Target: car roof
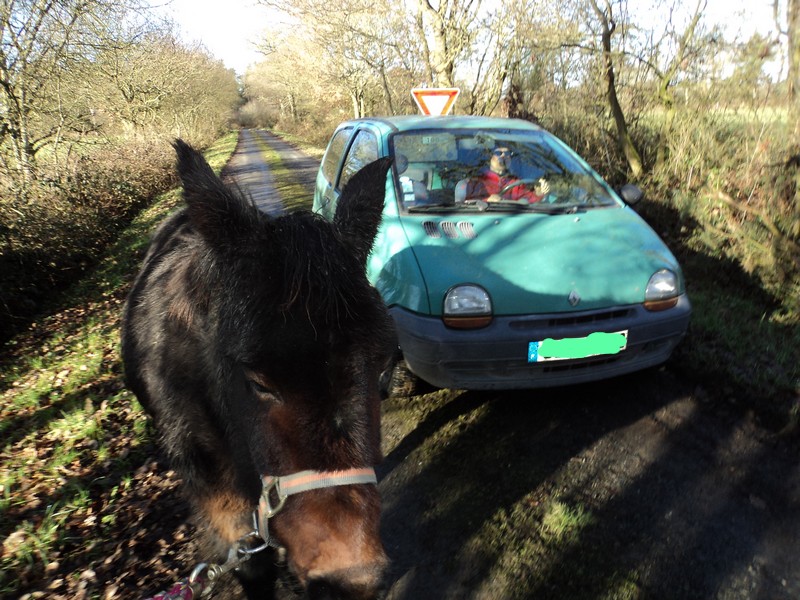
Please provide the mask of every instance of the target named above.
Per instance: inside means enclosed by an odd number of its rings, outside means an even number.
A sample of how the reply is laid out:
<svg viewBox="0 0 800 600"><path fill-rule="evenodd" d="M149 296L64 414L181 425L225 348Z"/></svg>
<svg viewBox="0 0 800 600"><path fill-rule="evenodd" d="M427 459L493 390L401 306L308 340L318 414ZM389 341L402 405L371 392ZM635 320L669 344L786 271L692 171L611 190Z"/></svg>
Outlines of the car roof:
<svg viewBox="0 0 800 600"><path fill-rule="evenodd" d="M479 129L520 130L539 131L543 129L532 122L519 119L465 115L453 116L402 115L398 116L372 117L352 120L341 124L340 127L349 126L354 126L365 123L373 124L387 133L392 132L404 132L417 130L440 129Z"/></svg>

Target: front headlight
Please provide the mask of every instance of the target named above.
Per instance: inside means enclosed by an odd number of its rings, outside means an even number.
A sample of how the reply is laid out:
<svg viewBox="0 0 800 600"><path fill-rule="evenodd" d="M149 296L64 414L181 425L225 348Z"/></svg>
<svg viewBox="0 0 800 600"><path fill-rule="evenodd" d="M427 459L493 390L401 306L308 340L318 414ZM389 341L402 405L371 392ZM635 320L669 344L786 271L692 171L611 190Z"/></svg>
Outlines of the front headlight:
<svg viewBox="0 0 800 600"><path fill-rule="evenodd" d="M667 269L661 269L652 275L646 287L644 307L648 310L653 311L659 311L668 309L677 305L679 293L679 284L677 275L674 272Z"/></svg>
<svg viewBox="0 0 800 600"><path fill-rule="evenodd" d="M451 288L447 293L444 299L443 312L443 322L450 327L463 329L484 327L492 321L492 305L488 292L481 287L473 284L465 284Z"/></svg>

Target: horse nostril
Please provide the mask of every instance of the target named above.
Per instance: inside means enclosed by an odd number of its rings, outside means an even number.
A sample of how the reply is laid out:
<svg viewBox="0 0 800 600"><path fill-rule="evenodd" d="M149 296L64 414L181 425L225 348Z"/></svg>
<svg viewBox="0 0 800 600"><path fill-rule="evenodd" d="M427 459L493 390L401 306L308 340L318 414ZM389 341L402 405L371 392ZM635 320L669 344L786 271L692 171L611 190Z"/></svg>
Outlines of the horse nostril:
<svg viewBox="0 0 800 600"><path fill-rule="evenodd" d="M334 600L343 597L327 582L323 580L314 580L308 583L307 595L310 600Z"/></svg>

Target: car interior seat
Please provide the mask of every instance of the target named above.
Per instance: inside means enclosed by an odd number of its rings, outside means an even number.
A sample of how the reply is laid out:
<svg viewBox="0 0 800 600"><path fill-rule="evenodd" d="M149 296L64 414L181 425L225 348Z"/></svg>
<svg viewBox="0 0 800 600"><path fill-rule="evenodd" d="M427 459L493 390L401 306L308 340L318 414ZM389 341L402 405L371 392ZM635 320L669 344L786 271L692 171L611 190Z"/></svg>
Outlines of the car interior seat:
<svg viewBox="0 0 800 600"><path fill-rule="evenodd" d="M466 195L469 183L469 179L465 178L457 182L454 191L454 199L455 203L463 203L466 199Z"/></svg>

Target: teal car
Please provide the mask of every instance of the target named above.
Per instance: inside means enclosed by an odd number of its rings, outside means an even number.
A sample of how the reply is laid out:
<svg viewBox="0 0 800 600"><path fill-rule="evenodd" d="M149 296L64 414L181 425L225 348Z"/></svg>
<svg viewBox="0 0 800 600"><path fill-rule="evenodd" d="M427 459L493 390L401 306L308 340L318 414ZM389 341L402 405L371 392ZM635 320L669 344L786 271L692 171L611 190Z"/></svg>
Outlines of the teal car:
<svg viewBox="0 0 800 600"><path fill-rule="evenodd" d="M368 265L368 278L381 294L396 324L400 365L433 386L466 389L523 389L578 383L607 378L654 366L666 361L687 330L691 310L680 265L661 239L630 206L643 197L640 190L630 184L615 192L590 166L563 142L534 123L518 120L464 116L444 117L405 116L354 120L340 124L331 138L317 176L313 210L332 220L340 192L358 169L379 157L392 156L395 163L387 179L383 219Z"/></svg>

